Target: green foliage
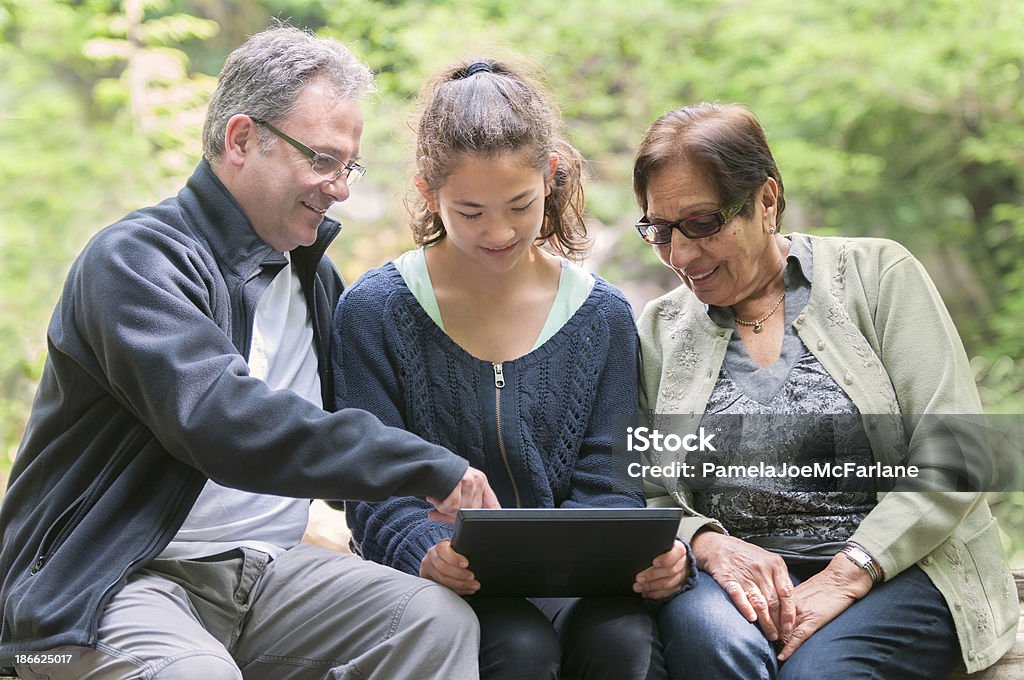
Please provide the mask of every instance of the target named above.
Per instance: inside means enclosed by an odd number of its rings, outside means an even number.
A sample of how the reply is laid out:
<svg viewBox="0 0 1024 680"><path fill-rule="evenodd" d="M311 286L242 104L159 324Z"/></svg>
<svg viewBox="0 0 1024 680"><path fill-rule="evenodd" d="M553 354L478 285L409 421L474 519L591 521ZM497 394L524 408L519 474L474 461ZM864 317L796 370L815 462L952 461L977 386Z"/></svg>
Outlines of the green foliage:
<svg viewBox="0 0 1024 680"><path fill-rule="evenodd" d="M1024 568L1024 542L1021 538L1021 532L1024 527L1024 493L1017 493L989 494L989 502L994 516L998 519L1001 538L1011 568L1019 570Z"/></svg>
<svg viewBox="0 0 1024 680"><path fill-rule="evenodd" d="M1024 429L1024 361L1002 356L993 362L979 356L971 360L985 412L990 415L992 429L1003 436L994 441L996 455L1010 459L998 461L1011 473L1016 473L1014 492L990 494L990 502L994 513L1000 522L1001 535L1012 565L1016 568L1024 568L1024 492L1019 490L1024 482L1024 462L1021 458Z"/></svg>
<svg viewBox="0 0 1024 680"><path fill-rule="evenodd" d="M202 106L213 82L209 76L187 74L188 56L165 45L174 36L207 37L217 27L195 17L176 15L153 21L137 40L128 40L120 3L96 1L83 3L13 1L6 3L0 16L0 103L5 114L0 120L0 177L5 207L0 223L0 261L3 313L0 322L0 460L13 458L45 354L44 329L70 262L94 231L132 209L174 190L197 158Z"/></svg>
<svg viewBox="0 0 1024 680"><path fill-rule="evenodd" d="M1024 336L1018 328L1024 312L1024 63L1024 4L1011 0L968 3L957 0L806 0L737 0L566 0L527 3L499 0L143 0L0 0L0 189L5 195L0 220L0 458L14 453L44 356L44 327L70 260L94 231L126 211L174 191L198 159L203 106L226 52L277 17L343 40L379 74L379 94L368 103L363 149L371 173L341 210L347 229L332 252L349 280L410 246L402 200L412 186L410 116L422 81L452 59L514 52L541 65L564 114L571 138L589 160L588 202L595 244L591 264L622 287L638 306L677 283L630 230L636 214L630 175L633 150L650 121L671 109L702 100L742 102L755 111L767 129L786 183L788 207L783 224L789 230L896 238L910 248L932 273L973 357L985 406L993 412L1024 414ZM1022 552L1024 503L1018 494L1000 500L1016 553Z"/></svg>

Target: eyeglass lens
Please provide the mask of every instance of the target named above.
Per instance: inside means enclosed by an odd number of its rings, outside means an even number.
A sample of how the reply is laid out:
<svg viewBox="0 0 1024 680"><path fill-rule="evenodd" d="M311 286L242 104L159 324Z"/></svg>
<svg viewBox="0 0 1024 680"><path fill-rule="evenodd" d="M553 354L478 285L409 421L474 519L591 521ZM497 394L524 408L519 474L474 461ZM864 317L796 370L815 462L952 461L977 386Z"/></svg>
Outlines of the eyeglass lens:
<svg viewBox="0 0 1024 680"><path fill-rule="evenodd" d="M335 181L340 177L346 177L347 184L351 186L357 182L365 173L366 168L354 162L346 165L337 159L326 154L318 153L312 159L312 168L315 173L331 181Z"/></svg>
<svg viewBox="0 0 1024 680"><path fill-rule="evenodd" d="M724 222L719 211L708 215L696 216L672 223L649 223L636 225L642 238L650 244L663 244L671 241L673 229L677 228L687 237L693 239L704 238L718 232Z"/></svg>

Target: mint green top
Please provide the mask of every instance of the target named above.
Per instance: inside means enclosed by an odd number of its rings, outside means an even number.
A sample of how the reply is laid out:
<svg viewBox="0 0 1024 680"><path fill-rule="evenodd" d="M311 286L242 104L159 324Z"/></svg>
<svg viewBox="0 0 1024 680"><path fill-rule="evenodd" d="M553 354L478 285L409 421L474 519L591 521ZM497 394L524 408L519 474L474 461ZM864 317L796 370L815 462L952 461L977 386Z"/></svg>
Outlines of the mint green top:
<svg viewBox="0 0 1024 680"><path fill-rule="evenodd" d="M564 258L559 257L561 271L556 297L543 327L532 349L536 349L553 336L573 315L588 297L595 283L593 276ZM403 253L393 262L416 299L434 322L444 331L444 326L425 260L424 247Z"/></svg>
<svg viewBox="0 0 1024 680"><path fill-rule="evenodd" d="M892 416L874 419L867 429L873 455L883 463L898 463L901 450L926 451L933 437L942 437L915 416L934 414L981 415L981 405L965 350L942 300L922 265L902 246L886 239L834 238L793 235L811 241L813 271L809 301L791 324L798 336L864 415ZM879 494L878 503L851 536L877 560L889 579L915 563L928 575L950 606L968 672L978 671L995 663L1014 643L1019 612L1016 588L1002 552L997 527L982 492L893 492ZM643 364L641 408L657 416L677 414L673 422L691 421L696 431L723 362L733 329L716 326L705 307L687 287L682 286L648 304L638 320ZM687 541L703 526L722 531L721 524L694 511L687 488L671 478L645 482L649 506L681 506L686 512L678 534Z"/></svg>

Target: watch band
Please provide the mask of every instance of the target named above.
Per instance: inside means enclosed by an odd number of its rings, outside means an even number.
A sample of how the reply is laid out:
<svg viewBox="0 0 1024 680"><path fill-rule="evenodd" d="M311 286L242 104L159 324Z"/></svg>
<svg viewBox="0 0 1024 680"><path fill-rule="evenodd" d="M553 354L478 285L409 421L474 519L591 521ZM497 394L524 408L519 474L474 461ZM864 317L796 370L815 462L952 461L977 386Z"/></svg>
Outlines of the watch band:
<svg viewBox="0 0 1024 680"><path fill-rule="evenodd" d="M882 580L882 572L876 560L861 546L853 541L848 541L839 552L845 555L851 562L868 572L873 584L876 584Z"/></svg>

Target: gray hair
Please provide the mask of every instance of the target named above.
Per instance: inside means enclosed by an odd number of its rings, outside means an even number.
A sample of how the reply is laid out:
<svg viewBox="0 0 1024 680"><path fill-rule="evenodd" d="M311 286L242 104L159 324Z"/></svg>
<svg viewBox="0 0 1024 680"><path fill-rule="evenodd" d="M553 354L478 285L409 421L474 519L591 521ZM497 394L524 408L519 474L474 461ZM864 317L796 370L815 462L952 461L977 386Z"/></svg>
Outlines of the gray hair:
<svg viewBox="0 0 1024 680"><path fill-rule="evenodd" d="M374 76L368 67L357 59L345 46L334 40L320 37L290 26L277 26L255 34L230 54L221 72L216 89L210 101L203 130L203 154L213 164L223 153L227 123L232 116L240 113L273 123L281 120L292 113L297 99L305 85L315 79L325 79L339 99L360 99L374 90ZM273 143L269 132L260 128L260 146L266 150Z"/></svg>

